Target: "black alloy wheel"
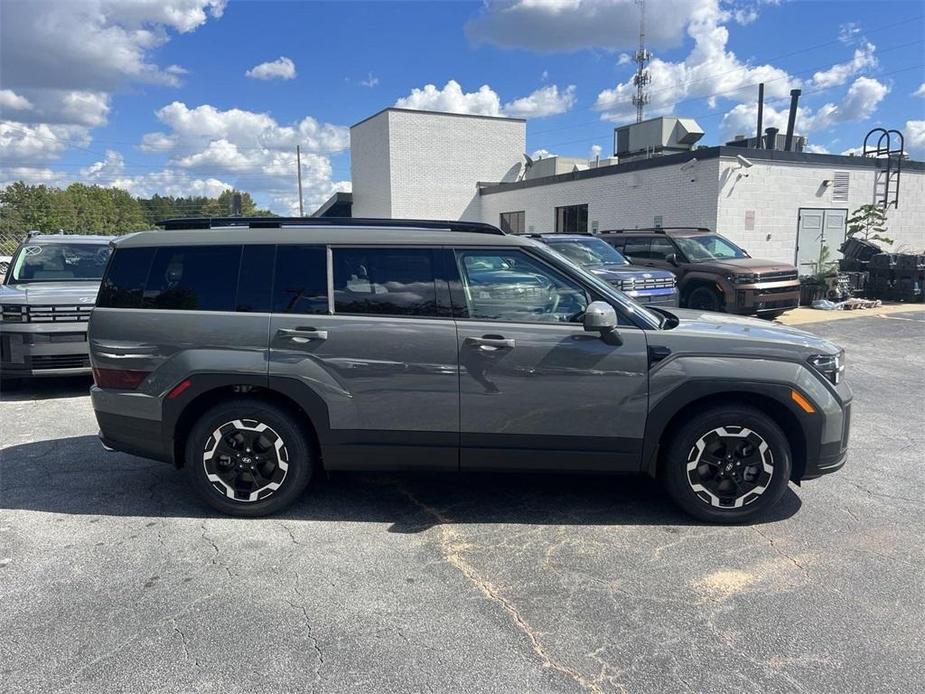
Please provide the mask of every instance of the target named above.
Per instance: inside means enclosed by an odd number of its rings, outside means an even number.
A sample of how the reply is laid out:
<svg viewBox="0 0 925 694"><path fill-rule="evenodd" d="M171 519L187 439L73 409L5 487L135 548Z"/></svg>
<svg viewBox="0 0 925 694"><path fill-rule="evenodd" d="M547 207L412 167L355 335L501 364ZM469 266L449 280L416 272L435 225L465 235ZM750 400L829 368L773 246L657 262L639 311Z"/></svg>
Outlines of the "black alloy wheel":
<svg viewBox="0 0 925 694"><path fill-rule="evenodd" d="M703 521L725 523L745 522L761 514L778 502L788 487L792 465L790 444L786 436L774 420L762 411L744 403L731 403L726 406L710 408L683 424L668 442L660 461L660 475L670 496L688 513Z"/></svg>
<svg viewBox="0 0 925 694"><path fill-rule="evenodd" d="M688 308L707 311L720 312L724 310L724 300L721 294L713 289L705 286L695 287L689 294L686 302Z"/></svg>
<svg viewBox="0 0 925 694"><path fill-rule="evenodd" d="M241 398L215 407L204 413L194 425L186 441L184 466L194 488L213 507L225 513L242 516L260 516L274 513L291 504L303 491L311 479L316 458L307 429L287 410L259 399Z"/></svg>

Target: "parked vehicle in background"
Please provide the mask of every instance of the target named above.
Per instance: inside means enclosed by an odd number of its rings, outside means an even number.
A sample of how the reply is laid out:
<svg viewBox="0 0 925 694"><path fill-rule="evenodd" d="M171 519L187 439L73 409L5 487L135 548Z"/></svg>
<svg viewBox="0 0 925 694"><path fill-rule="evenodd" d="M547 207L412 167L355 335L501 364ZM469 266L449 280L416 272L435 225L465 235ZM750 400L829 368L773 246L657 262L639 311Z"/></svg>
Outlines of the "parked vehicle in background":
<svg viewBox="0 0 925 694"><path fill-rule="evenodd" d="M10 265L12 258L11 256L0 256L0 283L4 280L8 269Z"/></svg>
<svg viewBox="0 0 925 694"><path fill-rule="evenodd" d="M87 342L87 324L110 253L109 243L113 237L63 234L51 235L30 234L13 254L10 267L0 288L0 373L4 378L90 374Z"/></svg>
<svg viewBox="0 0 925 694"><path fill-rule="evenodd" d="M744 522L776 505L790 482L811 479L839 469L846 460L851 392L843 380L843 350L811 334L757 320L687 310L645 307L539 242L480 223L397 220L299 218L251 223L245 218L172 223L180 229L138 233L118 239L88 328L94 379L91 395L104 446L183 466L193 487L217 510L252 517L278 511L295 501L314 475L325 470L546 470L645 473L661 479L675 502L697 518L715 522ZM182 228L211 223L215 228Z"/></svg>
<svg viewBox="0 0 925 694"><path fill-rule="evenodd" d="M539 240L607 283L622 291L644 305L678 306L678 294L675 275L670 271L633 265L612 246L589 234L553 234L530 234L529 237Z"/></svg>
<svg viewBox="0 0 925 694"><path fill-rule="evenodd" d="M669 270L677 275L681 307L741 314L756 314L771 319L798 306L800 299L800 284L796 267L790 264L753 258L731 241L718 234L702 228L654 228L642 229L609 230L599 233L601 238L616 248L634 264Z"/></svg>

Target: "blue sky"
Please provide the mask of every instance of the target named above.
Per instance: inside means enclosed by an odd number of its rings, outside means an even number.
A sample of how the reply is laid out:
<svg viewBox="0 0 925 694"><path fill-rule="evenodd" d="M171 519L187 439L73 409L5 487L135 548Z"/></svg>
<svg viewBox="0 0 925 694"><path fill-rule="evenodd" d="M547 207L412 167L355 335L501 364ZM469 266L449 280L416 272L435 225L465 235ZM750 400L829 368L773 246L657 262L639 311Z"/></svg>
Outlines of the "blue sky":
<svg viewBox="0 0 925 694"><path fill-rule="evenodd" d="M639 8L630 0L507 0L503 2L265 2L230 0L3 0L0 42L0 184L18 179L59 185L78 180L122 187L140 195L214 193L229 185L248 191L279 213L294 209L294 148L302 144L306 207L312 209L334 191L349 189L349 125L389 105L528 117L528 150L589 157L595 144L609 155L613 127L632 118L632 63L626 60L638 41ZM790 88L804 89L797 129L817 151L844 152L859 146L868 129L881 125L904 130L913 156L925 159L925 9L921 2L777 2L773 0L649 0L647 23L652 60L649 114L669 113L696 118L705 130L704 144L714 144L754 129L755 83L767 82L767 125L785 120Z"/></svg>

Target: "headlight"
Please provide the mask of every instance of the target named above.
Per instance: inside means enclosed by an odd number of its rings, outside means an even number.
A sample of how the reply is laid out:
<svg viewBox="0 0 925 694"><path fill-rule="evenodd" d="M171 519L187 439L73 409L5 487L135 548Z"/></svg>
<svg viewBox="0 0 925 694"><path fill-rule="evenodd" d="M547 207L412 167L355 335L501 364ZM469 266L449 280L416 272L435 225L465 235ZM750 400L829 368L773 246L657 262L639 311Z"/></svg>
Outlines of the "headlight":
<svg viewBox="0 0 925 694"><path fill-rule="evenodd" d="M3 304L0 308L0 314L3 322L23 322L23 306L12 304Z"/></svg>
<svg viewBox="0 0 925 694"><path fill-rule="evenodd" d="M747 273L743 274L740 274L729 276L730 281L731 281L735 284L756 283L760 278L759 274L753 273Z"/></svg>
<svg viewBox="0 0 925 694"><path fill-rule="evenodd" d="M808 361L814 368L831 382L837 385L840 381L845 368L845 354L843 350L836 354L823 354L811 356Z"/></svg>

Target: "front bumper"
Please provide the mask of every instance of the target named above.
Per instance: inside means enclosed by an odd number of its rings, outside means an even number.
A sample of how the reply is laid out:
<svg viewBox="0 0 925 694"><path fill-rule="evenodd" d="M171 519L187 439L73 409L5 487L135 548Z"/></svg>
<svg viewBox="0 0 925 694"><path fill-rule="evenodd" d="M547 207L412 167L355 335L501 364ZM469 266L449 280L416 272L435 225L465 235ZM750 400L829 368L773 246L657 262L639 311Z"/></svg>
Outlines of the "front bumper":
<svg viewBox="0 0 925 694"><path fill-rule="evenodd" d="M7 377L90 375L90 366L87 339L87 323L74 321L51 324L45 323L35 324L0 323L0 371Z"/></svg>
<svg viewBox="0 0 925 694"><path fill-rule="evenodd" d="M840 416L834 417L827 415L827 428L839 427L841 434L839 440L822 442L818 449L818 453L815 458L807 461L807 465L801 480L815 479L824 475L833 473L841 469L847 460L851 420L851 402L847 401L841 406Z"/></svg>
<svg viewBox="0 0 925 694"><path fill-rule="evenodd" d="M800 301L800 286L798 281L784 281L763 283L754 285L736 285L732 287L732 293L727 294L731 302L727 298L727 311L736 313L749 314L771 312L778 312L798 308Z"/></svg>

